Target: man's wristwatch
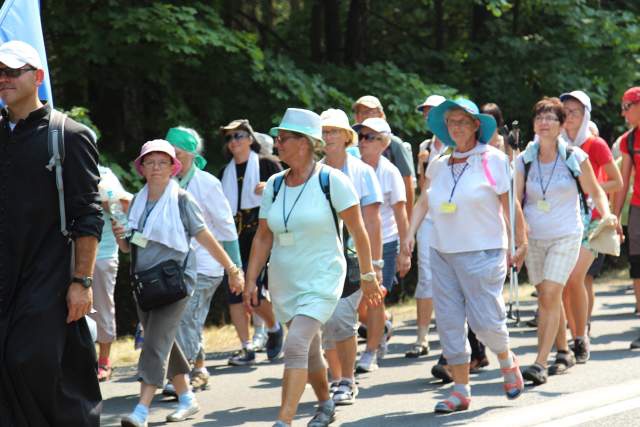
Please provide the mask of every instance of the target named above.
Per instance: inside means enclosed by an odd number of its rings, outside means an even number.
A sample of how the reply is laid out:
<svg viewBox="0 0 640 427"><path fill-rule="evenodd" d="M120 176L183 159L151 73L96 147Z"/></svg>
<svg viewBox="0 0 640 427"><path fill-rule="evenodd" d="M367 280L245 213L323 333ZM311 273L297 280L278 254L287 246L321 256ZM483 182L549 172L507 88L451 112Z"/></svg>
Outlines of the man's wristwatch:
<svg viewBox="0 0 640 427"><path fill-rule="evenodd" d="M372 263L373 267L381 269L385 268L384 267L384 260L382 259L378 259L380 260L372 260Z"/></svg>
<svg viewBox="0 0 640 427"><path fill-rule="evenodd" d="M91 287L93 283L93 278L90 276L84 276L78 277L74 276L71 281L73 283L77 283L81 284L84 288L88 288L87 289Z"/></svg>
<svg viewBox="0 0 640 427"><path fill-rule="evenodd" d="M361 282L362 281L366 281L368 282L373 281L377 279L377 276L375 272L367 272L369 273L364 273L360 275Z"/></svg>

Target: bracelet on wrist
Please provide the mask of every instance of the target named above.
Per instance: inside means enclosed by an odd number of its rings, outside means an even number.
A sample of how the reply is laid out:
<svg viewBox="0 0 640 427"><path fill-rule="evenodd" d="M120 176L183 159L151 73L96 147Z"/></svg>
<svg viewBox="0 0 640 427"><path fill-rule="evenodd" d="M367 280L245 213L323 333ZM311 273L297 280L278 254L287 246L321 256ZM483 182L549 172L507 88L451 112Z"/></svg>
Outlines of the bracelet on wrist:
<svg viewBox="0 0 640 427"><path fill-rule="evenodd" d="M232 264L227 270L228 276L240 274L239 273L241 272L241 268L234 264Z"/></svg>

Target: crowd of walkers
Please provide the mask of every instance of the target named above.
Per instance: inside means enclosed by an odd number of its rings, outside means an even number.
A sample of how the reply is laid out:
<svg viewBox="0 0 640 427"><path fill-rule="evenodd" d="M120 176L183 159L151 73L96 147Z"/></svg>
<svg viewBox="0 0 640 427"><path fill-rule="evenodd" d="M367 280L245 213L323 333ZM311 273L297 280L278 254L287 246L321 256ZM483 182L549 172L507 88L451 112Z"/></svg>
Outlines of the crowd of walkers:
<svg viewBox="0 0 640 427"><path fill-rule="evenodd" d="M533 139L527 145L505 132L502 112L494 102L478 106L469 99L431 95L416 108L432 136L420 144L414 165L412 146L395 135L377 96L362 96L352 105L354 125L345 111L331 107L320 113L288 107L278 125L265 134L255 132L248 119L237 119L219 128L218 143L228 162L217 177L205 171L204 141L193 128L171 127L164 138L146 142L133 162L145 185L134 196L126 191L109 168L95 164L96 199L102 204L102 216L85 227L95 238L102 227L92 276L86 267L83 287L93 287L94 309L70 312L67 322L82 322L84 313L96 323L98 350L97 381L111 380L110 348L116 337L114 293L119 251L131 254L131 281L138 317L141 349L136 377L140 383L139 403L121 420L122 426L147 426L152 399L159 388L179 401L167 421L184 421L200 411L195 392L209 386L203 330L215 291L223 288L241 348L227 360L233 366L255 364L257 352L264 350L269 361L283 358L282 401L274 426L290 427L306 384L310 383L319 402L309 427L327 426L336 418L336 406L356 404L358 391L355 373L376 371L383 363L394 322L385 305L388 295L412 267L413 254L417 251L416 340L404 356L415 359L430 353L429 328L434 312L442 353L431 373L452 386L449 395L434 406L436 414L468 410L472 400L469 374L488 365L486 347L496 354L507 400L521 397L526 381L538 386L591 357L589 335L594 302L593 281L603 267L605 254L618 253L621 240L628 239L630 273L636 295L636 313L640 313L640 176L633 173L640 165L640 86L624 91L621 107L628 129L614 146L618 161L593 124L591 98L581 89L541 99L532 107ZM503 289L508 274L515 275L524 264L537 296L537 356L533 365L521 367L510 343ZM30 45L0 45L0 94L7 105L2 127L9 140L30 123L12 120L22 104L7 91L8 82L31 91L42 81L41 64ZM95 135L74 122L87 147L95 147ZM39 114L29 116L32 123L51 114L51 108L35 102ZM5 369L0 374L3 390L15 382ZM359 334L367 341L358 359L357 339ZM630 344L640 349L640 338ZM91 215L100 214L96 203ZM548 359L555 346L555 360Z"/></svg>

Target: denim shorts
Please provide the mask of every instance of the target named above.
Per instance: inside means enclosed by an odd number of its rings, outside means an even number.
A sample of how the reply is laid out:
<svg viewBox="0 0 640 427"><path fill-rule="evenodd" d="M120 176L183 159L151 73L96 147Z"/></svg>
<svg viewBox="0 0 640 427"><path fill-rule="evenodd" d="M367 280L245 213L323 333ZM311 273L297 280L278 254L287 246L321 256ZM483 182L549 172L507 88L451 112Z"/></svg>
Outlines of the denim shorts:
<svg viewBox="0 0 640 427"><path fill-rule="evenodd" d="M399 240L396 240L383 244L383 254L384 266L382 270L383 281L383 285L390 294L396 282L396 261L399 251Z"/></svg>

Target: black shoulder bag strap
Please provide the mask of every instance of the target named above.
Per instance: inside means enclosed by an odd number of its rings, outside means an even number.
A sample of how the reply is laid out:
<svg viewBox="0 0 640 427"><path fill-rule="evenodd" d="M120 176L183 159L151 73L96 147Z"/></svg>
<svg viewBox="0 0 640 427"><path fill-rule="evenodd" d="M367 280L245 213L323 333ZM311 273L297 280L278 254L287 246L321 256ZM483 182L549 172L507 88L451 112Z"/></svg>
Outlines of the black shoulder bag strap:
<svg viewBox="0 0 640 427"><path fill-rule="evenodd" d="M59 211L61 232L65 237L69 238L70 234L67 229L65 205L64 194L64 186L62 172L62 166L65 156L64 127L67 116L59 111L52 109L50 114L48 130L48 137L47 141L48 147L48 152L51 157L46 167L50 172L55 168L56 185L58 192Z"/></svg>
<svg viewBox="0 0 640 427"><path fill-rule="evenodd" d="M636 128L633 128L628 132L627 137L627 149L632 161L632 167L636 166L635 165L634 157L635 153L634 147L635 145L635 136Z"/></svg>

